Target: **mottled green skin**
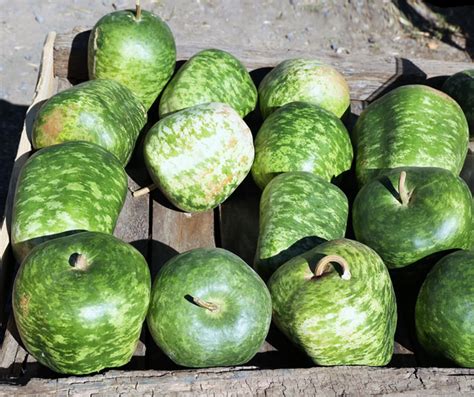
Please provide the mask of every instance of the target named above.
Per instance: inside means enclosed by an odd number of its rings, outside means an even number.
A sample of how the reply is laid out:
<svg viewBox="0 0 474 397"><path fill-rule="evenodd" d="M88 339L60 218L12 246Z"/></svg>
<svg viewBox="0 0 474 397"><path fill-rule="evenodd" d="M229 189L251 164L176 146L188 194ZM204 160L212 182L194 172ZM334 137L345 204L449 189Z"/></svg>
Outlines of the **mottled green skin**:
<svg viewBox="0 0 474 397"><path fill-rule="evenodd" d="M230 53L216 49L208 49L197 53L182 66L166 87L160 101L159 111L160 117L173 112L202 103L217 102L226 103L235 109L243 118L255 108L257 101L257 90L248 72L242 63Z"/></svg>
<svg viewBox="0 0 474 397"><path fill-rule="evenodd" d="M387 269L379 256L370 248L353 240L341 239L324 243L284 264L273 274L268 284L273 304L273 321L287 335L289 339L307 353L317 365L361 365L378 366L387 364L390 360L394 349L394 336L397 318L395 295ZM314 276L315 264L326 255L339 255L348 262L351 276L349 280L341 279L339 265L329 265L329 272L319 277Z"/></svg>
<svg viewBox="0 0 474 397"><path fill-rule="evenodd" d="M124 165L128 163L140 131L146 123L147 117L146 110L135 95L127 88L114 80L100 79L88 81L56 94L43 105L37 115L33 126L32 137L33 146L37 149L68 141L88 141L103 147L115 155Z"/></svg>
<svg viewBox="0 0 474 397"><path fill-rule="evenodd" d="M465 114L469 127L471 137L474 137L474 69L470 69L455 74L448 78L441 89L458 102Z"/></svg>
<svg viewBox="0 0 474 397"><path fill-rule="evenodd" d="M416 329L419 342L425 350L435 356L446 358L463 367L474 368L474 251L459 251L444 257L435 265L426 278L420 291L417 301L415 311Z"/></svg>
<svg viewBox="0 0 474 397"><path fill-rule="evenodd" d="M69 374L86 374L98 371L104 368L121 366L129 362L137 345L150 300L151 281L147 262L135 248L110 235L99 233L85 232L49 241L34 249L21 266L15 280L13 294L13 309L17 327L26 349L41 363L57 372ZM87 259L87 268L80 268L69 258L74 254L81 254Z"/></svg>
<svg viewBox="0 0 474 397"><path fill-rule="evenodd" d="M267 186L263 192L260 202L259 235L254 267L265 280L281 265L290 259L310 249L325 240L330 240L343 237L345 234L348 216L348 201L342 190L310 172L288 172L275 177Z"/></svg>
<svg viewBox="0 0 474 397"><path fill-rule="evenodd" d="M258 90L260 109L263 117L265 118L270 115L273 111L287 103L298 101L299 102L307 102L315 104L333 113L340 118L350 106L350 97L349 88L343 76L335 69L316 60L302 59L291 59L282 62L266 75L260 84Z"/></svg>
<svg viewBox="0 0 474 397"><path fill-rule="evenodd" d="M169 260L157 275L152 288L152 296L147 322L153 338L159 347L177 364L190 367L205 367L239 365L248 362L257 352L266 338L271 320L272 307L270 295L265 284L251 268L237 256L225 250L200 248L183 253ZM217 310L212 311L193 302L193 298L198 298L207 302L217 305Z"/></svg>
<svg viewBox="0 0 474 397"><path fill-rule="evenodd" d="M468 246L467 247L473 250L474 250L474 198L473 196L472 203L472 211L471 215L472 215L471 222L471 226L470 243L466 245Z"/></svg>
<svg viewBox="0 0 474 397"><path fill-rule="evenodd" d="M383 259L389 269L407 266L431 254L445 250L459 248L468 248L470 243L472 208L471 193L463 180L445 169L420 167L406 167L394 169L365 185L356 196L353 206L353 225L356 239L373 248ZM401 203L398 186L401 170L406 170L406 186L411 195L407 206Z"/></svg>
<svg viewBox="0 0 474 397"><path fill-rule="evenodd" d="M90 79L105 78L116 80L126 86L137 95L148 110L161 92L173 73L176 61L176 49L173 35L167 24L159 17L147 11L142 10L140 20L136 19L135 11L129 10L123 10L107 14L98 21L92 30L89 41L88 50L88 67Z"/></svg>
<svg viewBox="0 0 474 397"><path fill-rule="evenodd" d="M252 176L259 187L263 189L273 177L283 172L294 171L308 171L320 176L327 181L347 170L351 167L353 156L353 150L349 135L343 123L332 113L316 105L300 102L293 102L283 106L270 115L264 122L257 134L255 141L255 159L252 169Z"/></svg>
<svg viewBox="0 0 474 397"><path fill-rule="evenodd" d="M379 99L370 104L362 113L357 121L353 131L353 142L355 146L356 158L356 174L360 186L375 178L388 169L411 166L424 167L437 167L444 168L458 175L461 170L466 156L469 136L468 127L464 114L458 104L444 93L427 86L419 85L408 85L394 89Z"/></svg>
<svg viewBox="0 0 474 397"><path fill-rule="evenodd" d="M86 142L69 142L42 149L30 157L21 170L17 184L12 213L11 240L14 254L20 263L33 247L47 240L76 231L94 231L108 233L113 233L117 219L122 208L127 190L127 176L122 166L115 156L99 146Z"/></svg>
<svg viewBox="0 0 474 397"><path fill-rule="evenodd" d="M232 107L221 103L210 103L197 105L172 114L162 119L150 129L145 139L144 148L145 163L152 178L169 200L177 207L188 212L200 212L214 208L225 200L243 180L250 170L254 157L253 137L249 128Z"/></svg>

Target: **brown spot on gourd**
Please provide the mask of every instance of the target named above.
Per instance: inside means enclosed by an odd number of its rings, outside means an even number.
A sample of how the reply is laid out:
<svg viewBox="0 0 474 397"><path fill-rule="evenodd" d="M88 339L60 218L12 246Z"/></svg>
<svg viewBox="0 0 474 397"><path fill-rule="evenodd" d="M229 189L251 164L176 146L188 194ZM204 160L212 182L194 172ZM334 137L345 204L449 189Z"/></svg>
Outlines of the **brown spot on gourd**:
<svg viewBox="0 0 474 397"><path fill-rule="evenodd" d="M230 116L235 115L235 111L230 107L227 105L223 105L225 106L221 106L219 113L220 113L226 117Z"/></svg>
<svg viewBox="0 0 474 397"><path fill-rule="evenodd" d="M249 160L248 156L245 156L245 155L241 157L240 160L240 164L245 165L247 165L249 161Z"/></svg>
<svg viewBox="0 0 474 397"><path fill-rule="evenodd" d="M20 309L24 316L27 316L29 312L29 306L30 296L28 295L22 295L20 299L19 304Z"/></svg>
<svg viewBox="0 0 474 397"><path fill-rule="evenodd" d="M225 147L228 149L234 148L238 143L238 139L234 136L232 136L230 140L226 143Z"/></svg>
<svg viewBox="0 0 474 397"><path fill-rule="evenodd" d="M212 176L213 172L214 172L214 168L206 168L208 169L204 169L199 175L198 180L201 180L206 179L211 176Z"/></svg>
<svg viewBox="0 0 474 397"><path fill-rule="evenodd" d="M228 185L233 179L233 175L227 175L224 179L214 184L212 182L208 184L209 191L206 195L206 200L213 200L219 195L220 195L224 187Z"/></svg>
<svg viewBox="0 0 474 397"><path fill-rule="evenodd" d="M58 136L63 129L64 122L67 117L66 110L58 107L45 116L43 121L39 128L40 133L37 137L37 142L39 145L39 147L43 147L52 145L61 142L58 140Z"/></svg>

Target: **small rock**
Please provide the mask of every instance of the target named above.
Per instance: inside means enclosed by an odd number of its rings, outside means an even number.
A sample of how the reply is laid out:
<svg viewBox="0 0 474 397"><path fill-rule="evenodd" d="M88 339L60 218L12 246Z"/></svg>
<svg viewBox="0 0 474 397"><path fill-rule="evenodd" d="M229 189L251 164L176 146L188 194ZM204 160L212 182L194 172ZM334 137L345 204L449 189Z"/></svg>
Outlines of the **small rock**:
<svg viewBox="0 0 474 397"><path fill-rule="evenodd" d="M32 58L32 56L30 55L25 55L24 58L25 60L30 61Z"/></svg>
<svg viewBox="0 0 474 397"><path fill-rule="evenodd" d="M42 17L40 14L35 14L35 20L40 24L42 24L44 21L43 15Z"/></svg>
<svg viewBox="0 0 474 397"><path fill-rule="evenodd" d="M287 40L292 41L294 37L294 33L292 32L290 32L286 34L285 37Z"/></svg>
<svg viewBox="0 0 474 397"><path fill-rule="evenodd" d="M349 54L350 52L349 50L343 47L339 47L338 49L337 47L336 53L339 54L346 53L344 54Z"/></svg>
<svg viewBox="0 0 474 397"><path fill-rule="evenodd" d="M371 44L375 43L375 39L371 36L369 36L367 41Z"/></svg>
<svg viewBox="0 0 474 397"><path fill-rule="evenodd" d="M436 41L432 40L430 40L427 44L427 45L430 50L434 50L438 49L439 45Z"/></svg>
<svg viewBox="0 0 474 397"><path fill-rule="evenodd" d="M125 0L118 0L113 3L112 4L112 8L113 6L114 10L121 9L127 6L129 2Z"/></svg>

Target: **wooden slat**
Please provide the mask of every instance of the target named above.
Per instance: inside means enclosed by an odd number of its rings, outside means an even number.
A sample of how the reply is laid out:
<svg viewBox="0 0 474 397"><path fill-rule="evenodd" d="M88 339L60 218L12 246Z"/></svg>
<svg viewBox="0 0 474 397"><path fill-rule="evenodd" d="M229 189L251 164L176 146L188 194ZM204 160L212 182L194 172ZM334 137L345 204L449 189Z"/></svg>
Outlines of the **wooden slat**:
<svg viewBox="0 0 474 397"><path fill-rule="evenodd" d="M164 263L173 256L179 253L187 251L191 249L203 247L215 247L214 228L214 211L193 214L182 212L173 208L168 204L163 202L162 196L158 200L156 197L160 195L156 192L153 196L153 204L152 245L152 260L151 267L154 275Z"/></svg>
<svg viewBox="0 0 474 397"><path fill-rule="evenodd" d="M57 91L57 80L53 73L54 68L53 61L53 49L56 36L55 31L48 34L44 45L39 76L31 106L28 108L25 121L19 144L8 192L6 210L6 222L4 222L0 231L0 258L3 256L10 241L7 228L9 222L8 217L11 212L10 209L13 198L17 178L19 171L26 160L29 152L32 148L28 137L31 132L31 128L39 106L38 104L41 103Z"/></svg>
<svg viewBox="0 0 474 397"><path fill-rule="evenodd" d="M258 236L259 226L259 204L261 191L254 185L250 175L245 183L246 184L239 187L225 202L221 204L219 209L220 215L220 238L222 247L234 253L243 259L248 265L253 266Z"/></svg>
<svg viewBox="0 0 474 397"><path fill-rule="evenodd" d="M472 63L417 59L410 59L386 56L387 57L362 55L340 55L328 52L290 49L286 50L268 50L231 47L215 43L212 38L208 42L188 43L177 43L177 60L186 60L200 50L217 47L230 52L240 59L249 70L272 67L285 59L294 58L316 58L337 68L345 77L349 83L352 99L365 100L371 100L385 90L407 82L422 82L433 77L450 75L472 67ZM60 77L67 77L72 80L81 81L87 79L87 45L90 32L87 28L78 27L69 33L58 35L55 45L55 74Z"/></svg>
<svg viewBox="0 0 474 397"><path fill-rule="evenodd" d="M212 368L199 370L165 371L110 371L103 374L90 377L74 377L54 379L33 379L24 387L12 385L4 386L0 391L0 396L51 395L124 395L131 396L154 395L188 395L199 396L210 395L235 396L240 395L273 396L287 395L292 396L337 395L365 396L369 395L390 396L401 395L432 396L437 395L462 396L474 394L474 369L426 368L403 368L337 367L296 369L258 370L242 366L241 368Z"/></svg>
<svg viewBox="0 0 474 397"><path fill-rule="evenodd" d="M16 339L17 335L14 335L12 330L14 322L12 316L9 320L2 344L2 348L0 351L0 373L2 378L12 378L21 376L20 370L26 354L26 352L18 343Z"/></svg>
<svg viewBox="0 0 474 397"><path fill-rule="evenodd" d="M131 192L139 188L139 186L132 178L128 177L128 184L129 190L127 194L125 202L118 219L114 235L122 240L135 246L142 254L146 259L148 256L148 243L150 235L150 231L149 226L150 222L149 217L149 196L143 198L138 200L133 197Z"/></svg>

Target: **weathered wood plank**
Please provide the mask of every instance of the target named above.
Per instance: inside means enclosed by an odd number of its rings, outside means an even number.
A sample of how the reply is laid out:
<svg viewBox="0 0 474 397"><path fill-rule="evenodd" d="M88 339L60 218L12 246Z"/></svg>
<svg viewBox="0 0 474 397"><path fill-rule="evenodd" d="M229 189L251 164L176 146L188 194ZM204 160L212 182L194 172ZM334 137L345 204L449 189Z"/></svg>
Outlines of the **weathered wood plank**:
<svg viewBox="0 0 474 397"><path fill-rule="evenodd" d="M354 54L349 55L337 54L322 51L314 52L306 50L289 49L284 51L280 50L267 50L231 47L214 43L211 37L210 42L188 43L177 43L177 54L178 60L186 60L200 50L216 46L232 53L243 62L249 70L271 67L286 59L293 58L317 58L334 66L343 73L349 83L352 99L368 100L387 88L404 83L413 82L421 82L436 76L446 76L472 67L471 63L418 59L410 59L391 57L371 56ZM85 28L79 27L68 33L58 35L55 45L55 75L78 81L87 79L87 44L90 31Z"/></svg>
<svg viewBox="0 0 474 397"><path fill-rule="evenodd" d="M36 395L44 396L53 394L66 395L128 395L132 396L153 395L188 395L198 396L221 395L225 396L248 395L264 396L291 395L299 396L328 395L393 395L407 394L413 396L425 396L442 395L459 396L474 393L474 369L417 368L393 369L387 368L378 369L367 367L338 367L294 369L260 370L250 367L239 368L218 368L189 371L132 371L128 372L110 371L103 374L90 377L74 377L54 379L31 379L23 388L13 385L3 386L0 392L0 396L15 395L19 396Z"/></svg>
<svg viewBox="0 0 474 397"><path fill-rule="evenodd" d="M173 208L168 203L164 204L160 197L159 201L153 198L152 229L152 253L151 264L152 272L156 272L166 261L176 254L196 248L205 247L215 247L214 228L214 211L209 211L201 213L186 213ZM155 192L154 197L160 194Z"/></svg>
<svg viewBox="0 0 474 397"><path fill-rule="evenodd" d="M26 160L31 149L31 145L28 136L31 131L31 127L40 103L51 96L53 93L57 92L57 86L58 82L53 73L54 66L53 63L53 48L56 37L56 33L53 32L47 35L44 46L38 80L31 105L28 109L16 156L9 187L6 206L6 216L0 230L0 258L2 258L7 249L10 241L8 232L10 208L12 203L16 184L16 179L21 168Z"/></svg>
<svg viewBox="0 0 474 397"><path fill-rule="evenodd" d="M35 358L26 351L20 342L20 338L12 315L10 316L0 351L0 379L7 381L8 380L16 381L22 378L26 372L28 377L43 377L51 375L51 371L37 362Z"/></svg>
<svg viewBox="0 0 474 397"><path fill-rule="evenodd" d="M58 84L57 91L58 93L72 87L73 85L67 78L63 77L59 78L57 78Z"/></svg>
<svg viewBox="0 0 474 397"><path fill-rule="evenodd" d="M0 351L0 373L2 378L7 378L16 377L19 375L17 370L13 367L15 363L21 364L24 360L19 356L24 356L26 353L24 349L20 347L15 338L12 332L13 323L13 319L11 317L8 322L6 331L5 332L1 350Z"/></svg>
<svg viewBox="0 0 474 397"><path fill-rule="evenodd" d="M253 266L258 236L259 226L259 211L260 191L256 187L249 191L241 190L242 185L231 197L222 204L219 209L220 217L220 238L222 248L226 249L234 253L243 259L248 265ZM253 183L249 179L248 184Z"/></svg>
<svg viewBox="0 0 474 397"><path fill-rule="evenodd" d="M129 188L124 205L120 213L114 233L115 236L126 242L131 243L147 258L148 256L148 243L150 235L149 225L150 227L149 196L143 198L138 200L132 196L132 192L140 187L129 175L128 180L128 186Z"/></svg>

